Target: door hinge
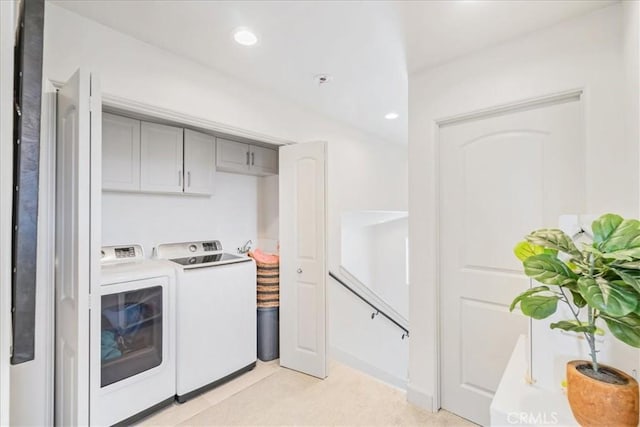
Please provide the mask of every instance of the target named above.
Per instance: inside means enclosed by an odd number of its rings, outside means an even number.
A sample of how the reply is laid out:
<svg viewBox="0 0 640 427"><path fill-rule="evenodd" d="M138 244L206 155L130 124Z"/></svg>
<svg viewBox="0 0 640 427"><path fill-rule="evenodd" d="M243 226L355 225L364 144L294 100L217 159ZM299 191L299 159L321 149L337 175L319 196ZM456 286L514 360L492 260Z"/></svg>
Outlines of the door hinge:
<svg viewBox="0 0 640 427"><path fill-rule="evenodd" d="M91 96L89 98L89 108L90 112L92 112L99 111L99 110L96 105L97 100L95 97Z"/></svg>

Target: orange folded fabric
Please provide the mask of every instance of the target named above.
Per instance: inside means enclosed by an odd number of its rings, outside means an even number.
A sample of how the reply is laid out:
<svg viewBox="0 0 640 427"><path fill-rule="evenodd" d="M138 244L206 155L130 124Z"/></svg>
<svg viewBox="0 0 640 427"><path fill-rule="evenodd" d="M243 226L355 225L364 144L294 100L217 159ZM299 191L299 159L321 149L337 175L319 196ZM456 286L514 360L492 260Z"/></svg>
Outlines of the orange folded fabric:
<svg viewBox="0 0 640 427"><path fill-rule="evenodd" d="M266 253L259 249L257 249L252 252L249 255L253 258L258 262L267 264L271 264L278 263L279 261L279 255L275 254Z"/></svg>

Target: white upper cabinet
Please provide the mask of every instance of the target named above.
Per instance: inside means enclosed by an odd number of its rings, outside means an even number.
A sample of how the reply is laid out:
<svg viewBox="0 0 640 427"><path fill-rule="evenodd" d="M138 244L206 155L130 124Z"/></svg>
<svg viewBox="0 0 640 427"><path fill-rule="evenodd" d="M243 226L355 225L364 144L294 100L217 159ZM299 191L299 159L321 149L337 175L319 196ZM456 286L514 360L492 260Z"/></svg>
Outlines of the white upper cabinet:
<svg viewBox="0 0 640 427"><path fill-rule="evenodd" d="M217 150L216 163L217 169L221 171L247 173L249 172L249 146L250 145L220 138L217 138Z"/></svg>
<svg viewBox="0 0 640 427"><path fill-rule="evenodd" d="M257 175L272 175L278 173L278 152L275 150L252 145L250 147L250 170Z"/></svg>
<svg viewBox="0 0 640 427"><path fill-rule="evenodd" d="M221 138L217 138L217 148L216 165L218 170L227 172L247 174L264 176L278 173L278 167L277 162L278 154L276 150L228 140Z"/></svg>
<svg viewBox="0 0 640 427"><path fill-rule="evenodd" d="M145 122L141 122L141 168L140 172L141 178L140 189L146 192L183 193L183 129L175 127Z"/></svg>
<svg viewBox="0 0 640 427"><path fill-rule="evenodd" d="M184 192L192 194L213 194L216 165L215 156L215 148L216 142L214 137L209 135L185 129L184 134Z"/></svg>
<svg viewBox="0 0 640 427"><path fill-rule="evenodd" d="M140 191L140 121L103 112L102 119L102 187L106 190Z"/></svg>
<svg viewBox="0 0 640 427"><path fill-rule="evenodd" d="M103 135L102 170L103 190L163 193L179 193L199 195L210 195L214 193L216 170L227 172L262 176L278 174L278 150L230 140L183 128L142 121L121 116L105 113L103 117L102 131Z"/></svg>

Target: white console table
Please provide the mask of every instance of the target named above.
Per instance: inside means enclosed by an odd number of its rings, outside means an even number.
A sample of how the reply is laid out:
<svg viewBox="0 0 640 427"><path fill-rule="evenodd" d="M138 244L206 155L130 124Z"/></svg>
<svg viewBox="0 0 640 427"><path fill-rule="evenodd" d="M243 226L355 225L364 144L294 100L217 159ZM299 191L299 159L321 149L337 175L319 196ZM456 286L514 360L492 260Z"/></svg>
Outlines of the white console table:
<svg viewBox="0 0 640 427"><path fill-rule="evenodd" d="M559 384L557 390L542 389L534 384L528 384L526 380L527 369L526 344L526 335L521 335L515 347L493 399L490 409L491 426L579 426L572 414L565 394Z"/></svg>

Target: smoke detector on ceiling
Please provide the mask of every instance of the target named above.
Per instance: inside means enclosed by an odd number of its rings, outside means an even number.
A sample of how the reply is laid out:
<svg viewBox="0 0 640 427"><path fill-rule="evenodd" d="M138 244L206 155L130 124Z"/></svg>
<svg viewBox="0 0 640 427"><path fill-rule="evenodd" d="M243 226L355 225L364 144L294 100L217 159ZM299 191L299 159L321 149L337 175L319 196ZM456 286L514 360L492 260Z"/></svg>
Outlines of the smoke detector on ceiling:
<svg viewBox="0 0 640 427"><path fill-rule="evenodd" d="M333 79L332 75L326 74L319 74L314 76L314 79L317 85L320 86L324 85L331 82Z"/></svg>

